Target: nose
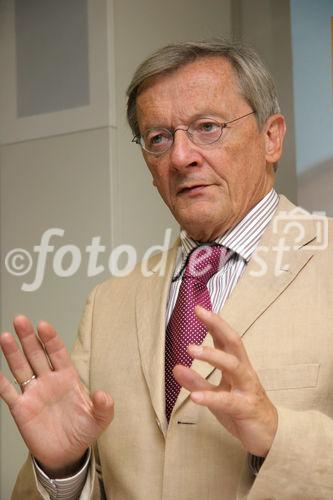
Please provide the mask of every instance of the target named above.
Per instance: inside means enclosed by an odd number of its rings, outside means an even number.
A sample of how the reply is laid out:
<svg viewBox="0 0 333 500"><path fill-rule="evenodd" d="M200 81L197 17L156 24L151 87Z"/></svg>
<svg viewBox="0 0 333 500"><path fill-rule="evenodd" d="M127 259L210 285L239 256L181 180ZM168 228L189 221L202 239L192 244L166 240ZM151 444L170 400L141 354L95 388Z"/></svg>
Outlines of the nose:
<svg viewBox="0 0 333 500"><path fill-rule="evenodd" d="M177 128L174 133L174 140L170 150L170 160L172 167L178 170L189 167L194 167L200 165L200 158L201 156L198 150L192 142L186 132L186 129Z"/></svg>

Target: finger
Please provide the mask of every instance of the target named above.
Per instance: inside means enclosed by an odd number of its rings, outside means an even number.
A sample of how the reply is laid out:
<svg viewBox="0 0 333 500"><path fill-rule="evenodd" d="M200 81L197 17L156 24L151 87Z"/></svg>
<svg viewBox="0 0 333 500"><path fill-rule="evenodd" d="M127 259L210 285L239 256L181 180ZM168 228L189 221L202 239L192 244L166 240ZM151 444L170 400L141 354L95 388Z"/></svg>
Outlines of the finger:
<svg viewBox="0 0 333 500"><path fill-rule="evenodd" d="M205 406L214 413L223 413L238 419L248 411L246 403L240 392L211 391L199 391L197 392L192 392L190 397L193 402L202 406Z"/></svg>
<svg viewBox="0 0 333 500"><path fill-rule="evenodd" d="M45 321L40 321L37 328L39 336L42 342L53 367L56 370L64 369L72 366L72 362L65 345L59 334L55 330L52 325Z"/></svg>
<svg viewBox="0 0 333 500"><path fill-rule="evenodd" d="M200 306L196 306L195 311L199 320L204 324L213 338L215 347L222 349L226 352L233 354L242 361L250 364L250 362L247 353L239 336L226 321L216 314L203 308Z"/></svg>
<svg viewBox="0 0 333 500"><path fill-rule="evenodd" d="M113 418L114 412L114 403L112 398L109 394L102 391L96 391L91 395L91 399L93 404L93 411L96 418L101 427L104 429L110 424Z"/></svg>
<svg viewBox="0 0 333 500"><path fill-rule="evenodd" d="M207 362L212 366L218 369L222 372L222 381L226 376L228 382L232 387L236 387L242 390L248 390L252 388L256 385L257 381L256 377L252 369L248 365L241 361L235 356L218 349L207 346L200 346L192 344L188 346L188 351L191 357Z"/></svg>
<svg viewBox="0 0 333 500"><path fill-rule="evenodd" d="M174 377L179 384L180 385L189 391L213 390L215 387L202 377L195 371L191 368L187 367L183 365L176 365L173 370Z"/></svg>
<svg viewBox="0 0 333 500"><path fill-rule="evenodd" d="M6 332L1 335L0 340L1 347L9 367L14 377L19 384L31 378L33 374L32 368L31 367L25 356L19 348L12 334Z"/></svg>
<svg viewBox="0 0 333 500"><path fill-rule="evenodd" d="M34 373L38 376L50 371L52 368L42 345L35 332L35 330L30 320L25 316L20 315L15 318L13 324L22 346L23 351Z"/></svg>
<svg viewBox="0 0 333 500"><path fill-rule="evenodd" d="M12 384L10 384L6 377L0 372L0 398L3 399L10 408L14 405L19 396Z"/></svg>

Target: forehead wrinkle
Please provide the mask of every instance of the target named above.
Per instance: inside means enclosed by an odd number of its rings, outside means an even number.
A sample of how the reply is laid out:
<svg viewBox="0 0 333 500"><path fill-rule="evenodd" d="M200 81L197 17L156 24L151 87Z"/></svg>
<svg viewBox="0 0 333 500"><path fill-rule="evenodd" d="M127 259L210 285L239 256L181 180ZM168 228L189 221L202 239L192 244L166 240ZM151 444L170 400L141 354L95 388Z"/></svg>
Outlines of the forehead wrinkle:
<svg viewBox="0 0 333 500"><path fill-rule="evenodd" d="M170 106L169 92L166 94L166 99L160 98L155 104L154 99L148 100L147 105L143 102L137 106L138 114L144 117L142 123L144 131L145 129L153 127L175 127L184 124L188 124L199 117L210 116L221 117L218 107L210 105L210 103L206 104L205 100L199 99L197 95L190 97L191 91L187 93L185 104L182 91L176 93L180 96L178 98L174 93L175 98L172 99L172 105ZM140 112L144 110L144 114Z"/></svg>
<svg viewBox="0 0 333 500"><path fill-rule="evenodd" d="M208 64L211 60L199 60L194 63L190 63L169 74L162 74L152 78L142 87L137 99L137 109L141 119L141 126L145 129L156 126L173 127L188 123L197 117L209 115L218 116L223 120L230 118L228 111L229 106L227 100L230 90L242 97L241 91L237 75L228 61L218 58L219 64L212 67ZM193 65L197 66L198 71L193 72Z"/></svg>

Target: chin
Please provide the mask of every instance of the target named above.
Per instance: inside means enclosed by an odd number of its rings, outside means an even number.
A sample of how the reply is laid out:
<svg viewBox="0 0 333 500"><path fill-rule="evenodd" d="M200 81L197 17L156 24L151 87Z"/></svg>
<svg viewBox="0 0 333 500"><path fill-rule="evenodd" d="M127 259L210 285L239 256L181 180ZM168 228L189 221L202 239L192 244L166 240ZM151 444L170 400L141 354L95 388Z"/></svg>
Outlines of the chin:
<svg viewBox="0 0 333 500"><path fill-rule="evenodd" d="M184 229L191 238L198 241L211 241L222 235L229 229L230 225L225 217L215 217L213 218L211 214L204 218L202 213L199 217L199 215L195 218L190 218L179 220L178 221L182 229Z"/></svg>
<svg viewBox="0 0 333 500"><path fill-rule="evenodd" d="M199 241L210 241L215 238L216 226L211 220L201 220L195 219L197 220L189 220L180 222L181 227L183 228L192 239Z"/></svg>
<svg viewBox="0 0 333 500"><path fill-rule="evenodd" d="M223 207L220 199L219 203L214 200L199 200L195 203L192 203L182 207L175 207L177 210L172 211L175 218L181 227L183 229L194 239L208 241L214 239L225 232L224 227L229 219L232 218L230 207L226 202Z"/></svg>

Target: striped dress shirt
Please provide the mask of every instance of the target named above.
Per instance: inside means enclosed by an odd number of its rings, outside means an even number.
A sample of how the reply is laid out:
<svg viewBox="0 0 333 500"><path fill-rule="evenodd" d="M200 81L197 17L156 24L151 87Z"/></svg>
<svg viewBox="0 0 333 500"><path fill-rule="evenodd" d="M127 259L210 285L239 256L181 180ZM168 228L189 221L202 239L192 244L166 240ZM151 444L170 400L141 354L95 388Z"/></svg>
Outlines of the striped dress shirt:
<svg viewBox="0 0 333 500"><path fill-rule="evenodd" d="M225 265L211 278L207 284L211 299L213 312L219 312L236 285L246 266L256 249L265 229L271 220L279 202L279 196L273 188L259 203L255 205L237 225L222 236L216 239L215 242L228 248L232 253ZM34 461L37 478L42 486L50 496L51 500L78 500L85 482L89 464L90 450L84 465L75 476L61 480L49 479L46 475ZM178 250L175 268L170 288L166 314L166 324L168 323L175 305L188 255L199 244L189 237L183 229L180 234L181 245ZM249 465L255 474L258 470L263 460L259 457L250 456Z"/></svg>

